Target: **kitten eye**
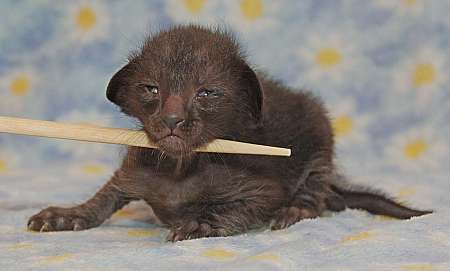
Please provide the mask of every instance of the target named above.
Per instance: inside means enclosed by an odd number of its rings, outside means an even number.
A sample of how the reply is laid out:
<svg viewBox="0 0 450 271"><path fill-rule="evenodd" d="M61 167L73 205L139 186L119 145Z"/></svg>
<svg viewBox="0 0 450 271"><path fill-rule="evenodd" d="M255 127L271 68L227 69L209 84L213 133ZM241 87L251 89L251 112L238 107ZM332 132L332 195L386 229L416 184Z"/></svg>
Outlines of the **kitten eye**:
<svg viewBox="0 0 450 271"><path fill-rule="evenodd" d="M196 95L198 97L205 97L209 96L212 92L211 90L203 89L202 89L198 91Z"/></svg>
<svg viewBox="0 0 450 271"><path fill-rule="evenodd" d="M196 97L202 98L207 97L216 97L220 96L220 92L219 91L204 89L202 89L197 92Z"/></svg>
<svg viewBox="0 0 450 271"><path fill-rule="evenodd" d="M154 94L158 94L159 92L159 90L157 86L149 85L145 85L145 88L147 92Z"/></svg>

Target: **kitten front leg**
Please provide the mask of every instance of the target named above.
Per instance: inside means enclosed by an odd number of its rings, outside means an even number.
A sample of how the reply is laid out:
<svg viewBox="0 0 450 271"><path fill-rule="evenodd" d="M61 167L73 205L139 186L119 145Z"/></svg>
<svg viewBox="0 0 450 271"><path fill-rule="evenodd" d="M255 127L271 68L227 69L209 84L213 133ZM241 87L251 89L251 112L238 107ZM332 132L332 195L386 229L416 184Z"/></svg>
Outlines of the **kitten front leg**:
<svg viewBox="0 0 450 271"><path fill-rule="evenodd" d="M180 214L181 220L173 225L167 239L169 241L177 241L207 237L213 237L228 236L245 232L253 228L257 228L266 225L273 216L274 211L281 207L284 201L284 191L280 184L275 180L250 177L237 179L232 181L232 185L223 184L223 186L204 193L210 195L195 206L191 206L180 210Z"/></svg>
<svg viewBox="0 0 450 271"><path fill-rule="evenodd" d="M48 207L30 218L28 222L28 229L34 231L46 232L53 231L75 231L87 229L98 226L111 216L116 211L134 199L127 196L120 188L120 178L115 174L108 183L103 186L93 197L86 202L77 206L69 208L55 207Z"/></svg>

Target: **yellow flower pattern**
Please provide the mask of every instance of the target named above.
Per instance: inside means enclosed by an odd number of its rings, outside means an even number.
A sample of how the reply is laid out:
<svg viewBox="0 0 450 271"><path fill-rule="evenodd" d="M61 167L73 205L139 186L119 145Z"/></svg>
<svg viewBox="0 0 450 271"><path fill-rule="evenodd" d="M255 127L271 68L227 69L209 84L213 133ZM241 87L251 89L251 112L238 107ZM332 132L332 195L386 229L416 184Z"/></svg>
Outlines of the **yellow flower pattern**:
<svg viewBox="0 0 450 271"><path fill-rule="evenodd" d="M415 159L421 156L426 151L428 147L426 142L422 139L417 139L407 143L406 144L404 148L404 154L407 158L411 159Z"/></svg>
<svg viewBox="0 0 450 271"><path fill-rule="evenodd" d="M316 55L316 63L321 67L327 69L325 68L330 68L339 64L342 60L342 55L340 51L339 53L339 50L332 48L320 48Z"/></svg>
<svg viewBox="0 0 450 271"><path fill-rule="evenodd" d="M186 7L190 12L194 13L198 13L203 7L205 3L205 0L184 0L184 3Z"/></svg>
<svg viewBox="0 0 450 271"><path fill-rule="evenodd" d="M94 27L97 21L97 16L95 12L91 7L85 6L86 7L81 7L76 14L75 19L77 27L78 27L85 31L89 31L92 27Z"/></svg>
<svg viewBox="0 0 450 271"><path fill-rule="evenodd" d="M414 86L419 87L426 86L431 84L435 81L437 74L436 68L432 64L428 63L420 63L422 64L417 64L412 74L411 79Z"/></svg>
<svg viewBox="0 0 450 271"><path fill-rule="evenodd" d="M252 21L255 20L263 15L263 8L264 10L263 4L261 0L241 0L241 4L240 5L241 11L245 18Z"/></svg>
<svg viewBox="0 0 450 271"><path fill-rule="evenodd" d="M206 250L202 254L203 256L211 258L217 260L229 260L235 257L236 257L237 254L236 253L225 249L219 248L214 248Z"/></svg>
<svg viewBox="0 0 450 271"><path fill-rule="evenodd" d="M354 123L351 117L347 116L339 116L332 121L332 125L334 132L335 136L338 137L344 136L348 134L352 131L354 124Z"/></svg>
<svg viewBox="0 0 450 271"><path fill-rule="evenodd" d="M300 222L285 230L270 231L265 228L226 238L205 238L167 244L168 230L145 202L135 202L118 211L100 227L78 232L39 233L27 231L26 220L43 206L52 205L72 206L93 193L114 173L123 153L108 145L87 145L46 139L26 138L0 134L0 270L278 270L370 270L437 271L450 270L450 200L449 196L450 126L449 93L450 49L450 5L445 1L406 0L340 1L201 0L99 1L82 1L40 2L3 1L0 5L0 115L38 118L70 122L86 122L104 126L120 126L122 118L112 105L106 106L104 90L110 77L123 61L128 50L143 42L145 34L176 23L223 24L235 33L252 67L260 68L298 89L303 88L322 98L328 110L336 143L336 159L353 182L378 187L399 200L424 209L434 209L437 213L404 221L355 210L350 210Z"/></svg>
<svg viewBox="0 0 450 271"><path fill-rule="evenodd" d="M3 173L7 172L8 168L7 161L2 159L0 159L0 174Z"/></svg>
<svg viewBox="0 0 450 271"><path fill-rule="evenodd" d="M19 96L23 96L27 94L29 92L31 83L29 77L26 75L20 75L12 79L10 86L10 90L13 95Z"/></svg>

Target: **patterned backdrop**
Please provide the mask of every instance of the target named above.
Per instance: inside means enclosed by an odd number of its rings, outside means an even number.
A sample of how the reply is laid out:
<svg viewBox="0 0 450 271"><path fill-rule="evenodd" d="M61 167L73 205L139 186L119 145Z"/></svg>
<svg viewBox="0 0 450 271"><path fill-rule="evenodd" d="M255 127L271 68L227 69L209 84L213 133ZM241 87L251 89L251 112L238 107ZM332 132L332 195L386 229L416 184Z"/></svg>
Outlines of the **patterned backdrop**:
<svg viewBox="0 0 450 271"><path fill-rule="evenodd" d="M0 134L0 264L3 260L9 268L59 269L76 267L133 269L150 263L165 269L196 268L230 270L268 268L293 271L301 267L311 270L334 270L338 267L367 270L367 257L376 259L375 270L450 270L450 214L448 207L450 145L450 68L450 0L289 0L275 1L257 0L79 1L10 1L0 1L0 115L111 126L134 127L135 122L122 115L104 96L109 77L125 62L130 51L138 48L147 34L177 23L195 22L207 25L225 25L236 32L254 67L265 71L292 87L311 90L324 100L332 116L337 142L338 162L344 172L357 182L388 190L401 200L420 206L437 210L438 214L405 222L387 220L352 211L298 224L286 231L275 233L259 233L225 239L191 241L175 245L163 245L165 230L139 222L140 205L123 212L101 228L81 233L30 234L25 231L26 218L47 204L73 204L89 197L108 177L119 163L124 150L120 147ZM117 259L114 255L124 255L126 261ZM27 258L17 265L18 256ZM92 252L98 257L86 257Z"/></svg>

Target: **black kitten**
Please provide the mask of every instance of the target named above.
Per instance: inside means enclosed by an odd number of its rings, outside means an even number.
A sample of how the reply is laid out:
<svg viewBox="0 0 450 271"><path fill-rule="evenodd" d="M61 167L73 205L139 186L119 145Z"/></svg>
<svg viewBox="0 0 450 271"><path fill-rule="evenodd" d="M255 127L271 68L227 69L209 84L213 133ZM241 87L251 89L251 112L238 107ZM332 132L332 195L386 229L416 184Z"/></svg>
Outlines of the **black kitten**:
<svg viewBox="0 0 450 271"><path fill-rule="evenodd" d="M107 88L107 97L121 108L123 112L139 120L150 139L158 145L159 150L130 147L121 167L104 187L92 198L85 203L72 208L49 207L31 218L27 226L32 230L42 231L81 230L100 225L116 211L133 200L143 199L151 206L160 220L171 229L168 239L172 241L203 237L232 235L271 223L272 229L283 229L303 219L318 217L324 210L341 211L347 207L363 209L373 213L405 219L426 214L431 212L410 209L378 193L348 188L335 172L333 133L327 113L320 101L307 92L295 93L281 84L253 71L248 65L232 35L220 30L212 30L196 26L180 26L159 33L148 39L140 52L132 56L128 64L113 76ZM292 157L287 157L194 153L193 149L216 138L220 138L260 144L292 148Z"/></svg>

